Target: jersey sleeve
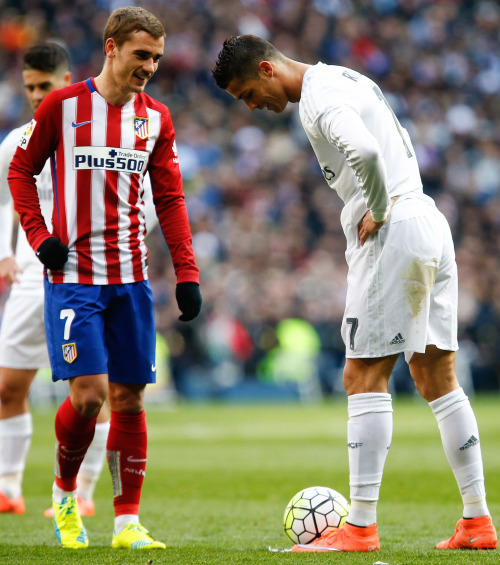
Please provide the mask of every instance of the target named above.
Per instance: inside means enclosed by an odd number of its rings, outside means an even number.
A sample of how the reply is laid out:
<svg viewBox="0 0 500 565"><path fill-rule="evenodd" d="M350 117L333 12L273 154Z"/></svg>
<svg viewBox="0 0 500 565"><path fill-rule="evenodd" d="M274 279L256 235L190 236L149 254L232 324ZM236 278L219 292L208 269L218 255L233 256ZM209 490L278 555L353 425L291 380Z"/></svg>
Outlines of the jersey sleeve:
<svg viewBox="0 0 500 565"><path fill-rule="evenodd" d="M14 202L14 206L20 217L20 222L26 234L29 243L35 252L50 235L42 214L35 180L34 176L40 174L47 160L51 156L55 149L61 122L60 105L56 95L57 91L53 91L45 98L35 114L34 118L23 134L10 165L8 180Z"/></svg>
<svg viewBox="0 0 500 565"><path fill-rule="evenodd" d="M179 166L175 142L175 133L170 115L168 111L162 114L162 126L161 131L150 158L148 169L151 181L153 199L160 226L170 251L178 283L183 282L194 282L199 283L199 270L196 265L194 251L192 247L192 237L182 185L182 179Z"/></svg>
<svg viewBox="0 0 500 565"><path fill-rule="evenodd" d="M318 131L345 156L347 162L354 172L361 188L368 208L371 212L374 221L379 222L385 220L389 211L390 199L387 187L387 175L383 155L378 141L366 127L358 113L348 105L326 108L317 116L316 120Z"/></svg>
<svg viewBox="0 0 500 565"><path fill-rule="evenodd" d="M13 219L13 211L11 203L0 204L0 260L4 259L4 258L13 256L12 241Z"/></svg>
<svg viewBox="0 0 500 565"><path fill-rule="evenodd" d="M14 154L21 134L18 128L8 134L0 145L0 260L13 255L12 243L13 215L12 200L7 177L10 163Z"/></svg>

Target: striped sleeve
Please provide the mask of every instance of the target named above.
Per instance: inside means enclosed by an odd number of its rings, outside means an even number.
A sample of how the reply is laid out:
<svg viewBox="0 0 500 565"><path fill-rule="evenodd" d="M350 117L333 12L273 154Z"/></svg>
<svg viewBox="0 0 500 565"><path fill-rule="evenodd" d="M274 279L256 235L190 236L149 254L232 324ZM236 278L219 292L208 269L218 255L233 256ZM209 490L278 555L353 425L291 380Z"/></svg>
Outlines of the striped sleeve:
<svg viewBox="0 0 500 565"><path fill-rule="evenodd" d="M27 129L22 136L9 168L8 180L14 202L14 206L20 217L20 222L26 234L29 244L36 251L44 241L50 237L44 218L41 211L38 193L34 176L40 174L47 160L56 147L61 118L59 105L56 90L45 98Z"/></svg>

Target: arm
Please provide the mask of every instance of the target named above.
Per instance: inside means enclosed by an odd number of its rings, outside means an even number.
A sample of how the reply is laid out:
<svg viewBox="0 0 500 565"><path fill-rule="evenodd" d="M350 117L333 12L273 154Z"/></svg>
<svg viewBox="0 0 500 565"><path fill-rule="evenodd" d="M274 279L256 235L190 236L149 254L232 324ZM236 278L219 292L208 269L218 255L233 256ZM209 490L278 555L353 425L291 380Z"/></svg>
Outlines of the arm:
<svg viewBox="0 0 500 565"><path fill-rule="evenodd" d="M386 223L389 218L391 210L393 205L400 196L396 196L391 198L390 202L389 211L386 218L379 222L375 222L370 211L366 212L366 213L360 222L358 226L358 235L360 242L361 246L363 246L369 236L376 232Z"/></svg>
<svg viewBox="0 0 500 565"><path fill-rule="evenodd" d="M7 204L0 205L0 276L7 284L11 284L15 282L19 282L17 275L21 273L22 269L17 264L12 249L13 212L11 202Z"/></svg>
<svg viewBox="0 0 500 565"><path fill-rule="evenodd" d="M192 246L192 236L182 188L182 182L175 145L175 134L169 114L163 114L164 122L161 135L150 158L149 171L153 193L153 199L160 226L170 251L177 279L176 294L176 299L182 314L178 320L188 321L196 317L200 312L202 301L199 285L199 270L196 266L194 252Z"/></svg>
<svg viewBox="0 0 500 565"><path fill-rule="evenodd" d="M22 273L22 269L17 265L12 249L13 212L11 203L8 204L0 205L0 276L7 284L11 284L15 282L19 282L17 275Z"/></svg>
<svg viewBox="0 0 500 565"><path fill-rule="evenodd" d="M52 236L47 228L41 211L35 178L42 170L47 160L54 152L57 145L61 122L60 107L57 97L57 91L53 91L44 100L38 109L33 120L22 136L9 168L8 181L14 202L14 206L20 217L20 223L25 232L29 243L36 253L41 262L49 268L55 270L61 269L67 259L68 248L57 238Z"/></svg>
<svg viewBox="0 0 500 565"><path fill-rule="evenodd" d="M173 126L169 115L164 115L165 124L162 130L162 134L156 144L149 163L149 171L153 193L153 199L160 226L170 251L178 283L183 282L192 282L199 283L199 270L196 266L194 252L192 246L192 236L182 188L182 181L177 156L174 152L173 148L175 140Z"/></svg>
<svg viewBox="0 0 500 565"><path fill-rule="evenodd" d="M318 118L318 127L326 139L345 156L348 164L353 169L364 196L368 208L375 223L384 222L388 216L390 208L390 200L387 188L387 178L384 160L378 141L367 129L358 113L347 105L340 108L329 108Z"/></svg>
<svg viewBox="0 0 500 565"><path fill-rule="evenodd" d="M44 144L41 139L42 127L38 127L38 122L34 119L23 135L10 165L8 177L9 185L14 202L14 206L20 217L21 226L25 230L28 241L32 247L36 251L44 240L50 236L41 212L36 184L34 176L40 173L49 155L45 150Z"/></svg>
<svg viewBox="0 0 500 565"><path fill-rule="evenodd" d="M8 284L15 282L19 282L17 275L22 272L15 260L12 247L13 215L12 201L7 179L9 164L16 149L20 131L17 129L11 132L4 140L0 146L0 277Z"/></svg>
<svg viewBox="0 0 500 565"><path fill-rule="evenodd" d="M13 256L12 243L13 219L13 211L11 202L6 204L0 205L0 261Z"/></svg>

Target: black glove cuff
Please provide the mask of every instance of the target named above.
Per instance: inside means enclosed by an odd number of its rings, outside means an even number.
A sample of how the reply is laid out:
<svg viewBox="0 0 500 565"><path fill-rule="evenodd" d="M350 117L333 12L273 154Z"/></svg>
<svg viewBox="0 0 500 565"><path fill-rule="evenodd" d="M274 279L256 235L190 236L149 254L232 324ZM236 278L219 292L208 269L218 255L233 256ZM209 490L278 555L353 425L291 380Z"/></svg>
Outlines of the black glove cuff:
<svg viewBox="0 0 500 565"><path fill-rule="evenodd" d="M69 248L61 242L60 238L54 237L50 237L41 244L36 253L39 260L50 270L62 270L68 258Z"/></svg>

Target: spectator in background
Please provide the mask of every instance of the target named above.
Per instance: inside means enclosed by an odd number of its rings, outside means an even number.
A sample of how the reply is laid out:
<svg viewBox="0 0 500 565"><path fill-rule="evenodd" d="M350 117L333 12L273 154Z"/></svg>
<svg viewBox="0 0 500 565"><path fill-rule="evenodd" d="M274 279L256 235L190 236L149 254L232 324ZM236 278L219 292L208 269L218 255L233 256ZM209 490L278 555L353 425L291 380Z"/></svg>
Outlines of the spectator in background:
<svg viewBox="0 0 500 565"><path fill-rule="evenodd" d="M266 351L267 335L276 329L275 285L267 282L285 278L287 300L279 315L287 318L306 317L322 335L322 351L340 368L343 350L338 328L345 300L345 264L339 229L340 202L324 192L322 175L292 108L271 120L249 115L214 85L209 72L223 38L234 33L258 33L298 60L332 63L350 67L376 79L400 121L412 137L425 192L432 195L452 226L461 285L459 291L459 341L473 346L459 349L469 363L475 390L500 389L500 302L496 296L500 275L500 180L495 161L500 161L500 117L497 103L500 92L500 6L489 0L475 2L379 0L369 2L302 0L268 2L228 0L205 2L145 2L168 24L167 48L162 64L148 87L150 94L170 107L175 117L179 153L197 257L203 266L205 312L210 312L219 293L224 291L231 314L246 326L254 343L253 357L245 366L246 378L255 378L254 368ZM32 38L67 37L77 80L85 79L101 61L101 30L112 3L104 0L70 4L61 0L32 0L27 15L21 5L10 3L0 19L22 21ZM176 304L168 288L175 284L160 230L154 231L148 241L151 257L151 283L159 300L154 304L162 331L171 342L177 379L184 380L210 363L208 352L197 344L206 317L202 316L189 328L172 322L176 317ZM0 137L29 118L30 111L23 108L19 77L23 50L0 50ZM334 280L334 292L325 291L324 279ZM324 376L335 390L335 371ZM0 293L0 308L7 289Z"/></svg>

